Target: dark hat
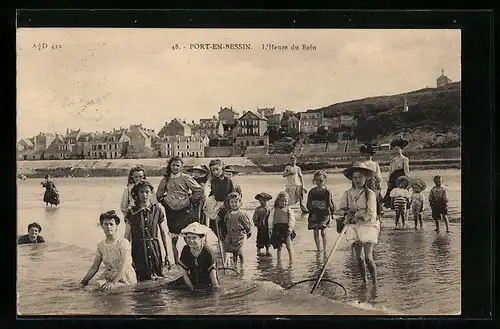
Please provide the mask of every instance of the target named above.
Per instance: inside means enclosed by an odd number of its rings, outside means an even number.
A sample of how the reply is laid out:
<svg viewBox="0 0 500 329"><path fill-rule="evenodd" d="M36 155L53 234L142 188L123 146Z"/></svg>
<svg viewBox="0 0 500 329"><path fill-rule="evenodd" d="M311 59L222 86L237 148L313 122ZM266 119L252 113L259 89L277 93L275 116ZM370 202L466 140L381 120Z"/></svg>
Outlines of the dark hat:
<svg viewBox="0 0 500 329"><path fill-rule="evenodd" d="M374 171L365 164L361 162L354 162L351 167L348 168L343 171L344 176L350 180L352 180L352 176L355 171L360 171L366 174L367 175L373 175Z"/></svg>
<svg viewBox="0 0 500 329"><path fill-rule="evenodd" d="M34 222L28 225L28 231L33 227L39 228L38 229L40 233L42 230L41 226L36 222Z"/></svg>
<svg viewBox="0 0 500 329"><path fill-rule="evenodd" d="M421 179L411 179L411 186L419 186L422 192L423 191L426 189L426 183Z"/></svg>
<svg viewBox="0 0 500 329"><path fill-rule="evenodd" d="M224 172L229 172L236 173L237 175L238 171L234 170L233 166L229 165L228 165L224 167Z"/></svg>
<svg viewBox="0 0 500 329"><path fill-rule="evenodd" d="M256 200L262 199L267 200L271 200L272 198L272 196L264 192L262 192L258 194L255 197Z"/></svg>
<svg viewBox="0 0 500 329"><path fill-rule="evenodd" d="M398 146L398 147L403 148L409 144L409 142L401 137L398 138L393 140L392 139L391 144L390 142L391 148Z"/></svg>
<svg viewBox="0 0 500 329"><path fill-rule="evenodd" d="M360 153L364 154L368 154L372 155L376 153L376 151L371 144L367 144L369 145L362 145L359 150L360 150Z"/></svg>
<svg viewBox="0 0 500 329"><path fill-rule="evenodd" d="M399 184L403 181L405 181L406 183L407 188L410 184L411 179L409 177L405 176L401 176L396 179L396 185L399 186Z"/></svg>

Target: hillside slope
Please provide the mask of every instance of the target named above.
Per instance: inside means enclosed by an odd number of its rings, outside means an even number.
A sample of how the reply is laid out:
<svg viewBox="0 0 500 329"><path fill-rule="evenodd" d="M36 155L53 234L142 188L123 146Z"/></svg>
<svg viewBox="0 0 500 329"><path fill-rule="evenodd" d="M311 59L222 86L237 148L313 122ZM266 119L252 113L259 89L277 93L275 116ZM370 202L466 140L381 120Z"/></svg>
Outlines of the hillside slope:
<svg viewBox="0 0 500 329"><path fill-rule="evenodd" d="M455 82L440 88L428 88L397 95L373 97L330 105L319 109L309 110L309 112L323 111L325 117L331 117L339 115L355 115L358 119L358 126L356 130L356 134L359 141L370 141L380 143L386 142L396 135L403 134L412 142L410 147L428 148L443 147L458 147L460 143L461 82ZM406 95L409 111L403 112L404 99Z"/></svg>

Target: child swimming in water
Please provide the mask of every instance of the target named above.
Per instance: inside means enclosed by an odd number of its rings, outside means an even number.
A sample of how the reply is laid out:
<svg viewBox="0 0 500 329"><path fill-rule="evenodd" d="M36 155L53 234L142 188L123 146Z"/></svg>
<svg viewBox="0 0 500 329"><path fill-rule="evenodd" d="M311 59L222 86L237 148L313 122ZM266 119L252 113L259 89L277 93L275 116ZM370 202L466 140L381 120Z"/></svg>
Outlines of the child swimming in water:
<svg viewBox="0 0 500 329"><path fill-rule="evenodd" d="M442 181L441 176L438 175L433 178L435 185L430 191L429 196L429 201L432 212L432 216L435 221L436 228L435 231L439 233L439 220L444 220L446 228L446 232L450 232L449 230L448 211L448 197L447 188L442 185Z"/></svg>
<svg viewBox="0 0 500 329"><path fill-rule="evenodd" d="M38 223L34 222L28 225L28 234L20 236L18 240L18 244L44 243L45 242L44 238L40 235L39 234L42 229L41 227Z"/></svg>
<svg viewBox="0 0 500 329"><path fill-rule="evenodd" d="M105 266L105 271L97 280L97 284L101 290L108 290L118 286L128 285L137 283L136 275L132 266L131 246L128 240L117 236L118 226L120 223L120 219L113 210L100 214L99 221L102 229L107 238L98 243L96 253L93 264L81 282L82 286L87 286L89 282L95 275L98 271L102 262Z"/></svg>
<svg viewBox="0 0 500 329"><path fill-rule="evenodd" d="M233 192L228 195L229 211L225 216L224 220L227 231L224 242L224 249L226 253L226 265L228 265L231 254L233 258L233 266L237 268L238 258L242 267L244 262L243 250L245 242L251 235L251 222L247 215L240 210L242 204L240 194L236 192Z"/></svg>

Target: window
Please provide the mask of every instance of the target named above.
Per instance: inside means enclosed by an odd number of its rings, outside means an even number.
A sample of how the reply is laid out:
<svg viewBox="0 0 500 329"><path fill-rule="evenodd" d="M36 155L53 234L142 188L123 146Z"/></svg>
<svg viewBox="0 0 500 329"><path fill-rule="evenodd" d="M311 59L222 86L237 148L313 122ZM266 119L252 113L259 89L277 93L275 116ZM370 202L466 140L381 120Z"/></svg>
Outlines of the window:
<svg viewBox="0 0 500 329"><path fill-rule="evenodd" d="M168 150L169 149L171 148L171 144L169 142L167 145Z"/></svg>
<svg viewBox="0 0 500 329"><path fill-rule="evenodd" d="M171 151L169 151L171 150L167 151L167 155L170 156L171 155Z"/></svg>
<svg viewBox="0 0 500 329"><path fill-rule="evenodd" d="M177 152L177 156L180 156L180 152Z"/></svg>
<svg viewBox="0 0 500 329"><path fill-rule="evenodd" d="M188 145L187 143L186 148L189 149L189 144Z"/></svg>
<svg viewBox="0 0 500 329"><path fill-rule="evenodd" d="M115 157L118 157L118 152L115 152Z"/></svg>
<svg viewBox="0 0 500 329"><path fill-rule="evenodd" d="M180 147L181 146L177 145L177 149L180 149Z"/></svg>

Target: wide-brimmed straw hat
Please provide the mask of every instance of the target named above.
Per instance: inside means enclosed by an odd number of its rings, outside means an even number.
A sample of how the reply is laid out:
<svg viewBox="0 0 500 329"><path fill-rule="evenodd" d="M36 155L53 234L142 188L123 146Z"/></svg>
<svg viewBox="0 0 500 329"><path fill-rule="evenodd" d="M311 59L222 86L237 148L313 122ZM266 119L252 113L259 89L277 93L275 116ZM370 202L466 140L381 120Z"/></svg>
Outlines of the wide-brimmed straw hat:
<svg viewBox="0 0 500 329"><path fill-rule="evenodd" d="M412 179L411 182L411 186L418 186L422 192L423 191L426 189L426 184L422 179L418 179Z"/></svg>
<svg viewBox="0 0 500 329"><path fill-rule="evenodd" d="M267 200L271 200L272 198L272 196L264 192L257 194L255 197L256 200L262 199Z"/></svg>
<svg viewBox="0 0 500 329"><path fill-rule="evenodd" d="M348 168L343 171L344 176L350 180L352 180L352 176L355 171L359 171L364 173L367 175L373 175L374 171L365 164L361 162L354 162L351 167Z"/></svg>
<svg viewBox="0 0 500 329"><path fill-rule="evenodd" d="M408 187L411 181L411 179L409 177L405 176L401 176L396 179L396 186L400 186L398 185L403 181L407 182L406 183L407 188Z"/></svg>
<svg viewBox="0 0 500 329"><path fill-rule="evenodd" d="M393 140L392 139L391 144L390 142L391 148L398 146L398 147L403 148L409 144L409 142L401 137L398 138Z"/></svg>
<svg viewBox="0 0 500 329"><path fill-rule="evenodd" d="M182 229L180 233L184 236L188 234L205 235L209 232L210 228L205 225L201 224L197 222L192 222L194 223L189 224L186 228Z"/></svg>
<svg viewBox="0 0 500 329"><path fill-rule="evenodd" d="M363 145L359 148L361 154L368 154L372 155L376 153L376 151L373 147L373 146L369 144L367 145Z"/></svg>
<svg viewBox="0 0 500 329"><path fill-rule="evenodd" d="M207 170L200 165L196 165L192 167L187 170L189 172L195 171L199 171L203 173L204 174L208 174Z"/></svg>
<svg viewBox="0 0 500 329"><path fill-rule="evenodd" d="M239 172L237 171L232 167L234 166L228 165L224 167L224 172L229 172L237 174Z"/></svg>

